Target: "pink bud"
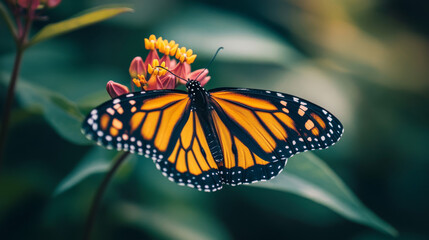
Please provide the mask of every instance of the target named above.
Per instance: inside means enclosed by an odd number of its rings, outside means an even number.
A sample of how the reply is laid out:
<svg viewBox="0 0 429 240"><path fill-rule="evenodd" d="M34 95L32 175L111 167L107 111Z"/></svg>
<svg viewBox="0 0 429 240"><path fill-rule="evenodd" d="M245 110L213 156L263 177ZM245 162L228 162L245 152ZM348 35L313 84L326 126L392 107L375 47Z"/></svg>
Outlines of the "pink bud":
<svg viewBox="0 0 429 240"><path fill-rule="evenodd" d="M133 59L130 65L129 71L131 78L138 78L138 75L146 75L146 68L142 59L140 56L138 56Z"/></svg>
<svg viewBox="0 0 429 240"><path fill-rule="evenodd" d="M129 93L129 89L125 86L121 84L117 83L113 81L109 81L106 86L106 89L108 93L111 97L111 98L115 98L124 94Z"/></svg>
<svg viewBox="0 0 429 240"><path fill-rule="evenodd" d="M62 0L45 0L46 2L46 6L49 8L53 8L57 6L61 3Z"/></svg>
<svg viewBox="0 0 429 240"><path fill-rule="evenodd" d="M18 5L22 7L23 8L30 8L32 10L38 9L37 8L40 2L39 0L18 0Z"/></svg>

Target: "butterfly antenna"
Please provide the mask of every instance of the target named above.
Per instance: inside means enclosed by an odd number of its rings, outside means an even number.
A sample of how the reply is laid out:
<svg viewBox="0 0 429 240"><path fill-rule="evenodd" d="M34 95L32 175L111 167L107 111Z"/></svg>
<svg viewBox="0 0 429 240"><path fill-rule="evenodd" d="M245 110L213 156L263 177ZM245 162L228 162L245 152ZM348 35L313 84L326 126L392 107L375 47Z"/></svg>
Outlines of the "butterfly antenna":
<svg viewBox="0 0 429 240"><path fill-rule="evenodd" d="M220 50L224 49L223 47L219 47L209 63L208 64L195 79L196 81L202 73L206 70L208 69L208 68L213 62L220 51ZM171 71L166 68L161 66L156 66L159 68L161 68L165 70L170 73L176 77L185 81L186 82L188 82L188 80L181 77L175 74Z"/></svg>
<svg viewBox="0 0 429 240"><path fill-rule="evenodd" d="M202 73L206 70L208 69L208 68L213 62L220 51L220 50L224 49L223 47L219 47L209 63L208 64L203 70L204 71L201 71L199 75L194 79L197 80Z"/></svg>
<svg viewBox="0 0 429 240"><path fill-rule="evenodd" d="M165 70L173 75L178 78L183 80L187 82L188 80L185 79L175 74L171 71L166 68L161 66L156 66L159 68L161 68Z"/></svg>

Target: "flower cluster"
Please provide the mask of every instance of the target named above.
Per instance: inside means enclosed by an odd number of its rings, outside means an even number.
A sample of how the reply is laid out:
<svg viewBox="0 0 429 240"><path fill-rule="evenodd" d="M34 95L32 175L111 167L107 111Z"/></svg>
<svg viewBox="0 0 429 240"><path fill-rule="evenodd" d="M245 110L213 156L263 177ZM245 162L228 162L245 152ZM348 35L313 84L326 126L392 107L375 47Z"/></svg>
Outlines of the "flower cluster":
<svg viewBox="0 0 429 240"><path fill-rule="evenodd" d="M59 5L61 1L62 0L9 0L8 2L11 4L17 4L19 7L32 10L41 9L45 7L49 8L53 8Z"/></svg>
<svg viewBox="0 0 429 240"><path fill-rule="evenodd" d="M144 39L145 47L149 52L144 62L140 56L136 57L131 61L129 72L133 83L138 87L145 90L168 89L174 89L179 84L186 84L185 79L191 79L199 81L203 87L210 79L208 75L208 70L201 69L191 72L191 65L195 60L197 56L192 50L184 47L180 47L175 41L169 41L160 37L156 38L153 34L148 38ZM160 54L164 55L160 58Z"/></svg>
<svg viewBox="0 0 429 240"><path fill-rule="evenodd" d="M132 61L129 68L129 73L131 77L132 84L144 90L174 89L180 84L185 85L187 79L198 80L203 87L210 79L207 69L199 69L191 72L191 65L195 60L197 55L193 53L193 51L184 47L179 48L179 44L174 41L169 41L161 37L157 38L153 35L144 39L145 47L149 52L144 62L140 56L135 57ZM109 81L106 88L109 95L113 98L129 92L129 90L126 86L110 81ZM158 56L162 53L162 57Z"/></svg>
<svg viewBox="0 0 429 240"><path fill-rule="evenodd" d="M22 39L27 38L30 27L32 23L37 20L45 20L48 18L45 16L43 16L43 11L44 9L57 7L61 2L63 0L5 0L8 7L13 15L15 21L16 27L16 31L15 36L17 39L22 38Z"/></svg>

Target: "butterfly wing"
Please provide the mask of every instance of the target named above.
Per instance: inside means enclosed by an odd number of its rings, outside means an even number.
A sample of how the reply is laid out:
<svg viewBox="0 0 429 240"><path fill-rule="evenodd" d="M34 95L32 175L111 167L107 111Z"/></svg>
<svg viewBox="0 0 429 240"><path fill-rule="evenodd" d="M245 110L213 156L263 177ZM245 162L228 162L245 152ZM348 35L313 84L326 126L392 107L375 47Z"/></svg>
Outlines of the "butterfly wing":
<svg viewBox="0 0 429 240"><path fill-rule="evenodd" d="M224 161L220 168L222 175L222 181L227 184L234 185L270 179L281 172L288 158L298 153L310 150L327 148L339 140L343 132L343 128L339 120L326 110L308 101L283 93L252 89L230 89L224 88L210 91L212 105L214 109L211 114L224 156Z"/></svg>
<svg viewBox="0 0 429 240"><path fill-rule="evenodd" d="M106 102L90 112L83 124L82 131L89 139L95 140L98 144L111 149L123 150L137 153L153 159L158 169L170 180L176 182L180 185L186 185L207 191L219 190L222 186L217 166L211 154L201 122L195 111L190 108L190 100L186 92L175 90L155 90L157 91L138 92L127 94Z"/></svg>

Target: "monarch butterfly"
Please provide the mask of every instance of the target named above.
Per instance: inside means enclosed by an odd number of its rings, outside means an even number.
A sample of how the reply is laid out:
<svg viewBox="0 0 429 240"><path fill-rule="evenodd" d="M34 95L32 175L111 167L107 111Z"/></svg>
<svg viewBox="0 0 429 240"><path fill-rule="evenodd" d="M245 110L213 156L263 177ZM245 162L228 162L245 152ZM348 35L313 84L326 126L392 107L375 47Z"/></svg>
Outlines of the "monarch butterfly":
<svg viewBox="0 0 429 240"><path fill-rule="evenodd" d="M231 88L220 88L207 91L196 80L189 80L186 85L187 92L179 90L158 90L129 93L108 101L92 110L84 121L82 130L87 137L110 149L125 150L152 158L160 171L170 180L182 185L196 188L201 191L211 192L221 189L224 184L232 185L247 184L271 179L282 171L288 159L295 154L309 150L326 148L338 141L344 130L339 120L326 110L310 102L288 94L264 90Z"/></svg>

